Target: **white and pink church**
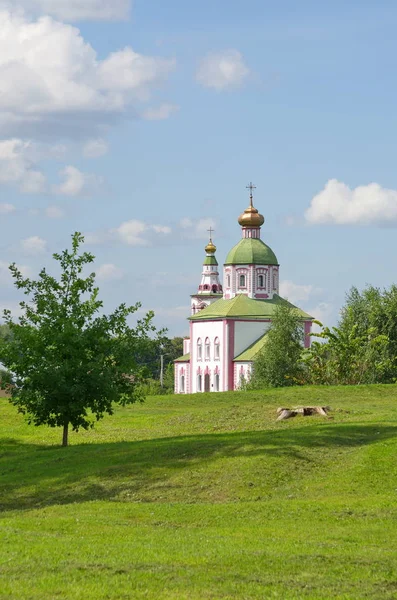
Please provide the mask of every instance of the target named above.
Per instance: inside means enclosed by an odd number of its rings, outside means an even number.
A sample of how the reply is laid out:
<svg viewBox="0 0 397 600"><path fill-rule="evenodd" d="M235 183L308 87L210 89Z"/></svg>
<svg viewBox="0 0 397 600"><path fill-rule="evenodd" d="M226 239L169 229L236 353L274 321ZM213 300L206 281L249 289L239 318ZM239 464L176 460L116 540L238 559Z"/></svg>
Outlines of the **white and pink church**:
<svg viewBox="0 0 397 600"><path fill-rule="evenodd" d="M250 205L237 219L242 229L242 239L228 252L223 269L223 287L219 278L218 263L215 256L216 248L211 238L206 247L200 284L196 293L191 296L190 336L184 340L184 355L175 361L175 393L192 393L237 390L242 382L249 380L254 359L266 342L266 335L271 325L272 316L277 305L286 304L297 311L304 324L305 345L309 346L312 317L279 296L279 264L275 254L261 239L261 228L264 218L253 205L253 187L250 183Z"/></svg>

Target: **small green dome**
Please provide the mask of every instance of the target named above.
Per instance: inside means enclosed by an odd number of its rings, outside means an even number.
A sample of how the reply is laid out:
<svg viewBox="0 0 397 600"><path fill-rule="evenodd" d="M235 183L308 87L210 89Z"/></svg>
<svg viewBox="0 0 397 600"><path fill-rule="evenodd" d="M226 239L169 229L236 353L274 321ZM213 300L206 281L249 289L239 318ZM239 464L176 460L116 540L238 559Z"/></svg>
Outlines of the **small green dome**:
<svg viewBox="0 0 397 600"><path fill-rule="evenodd" d="M227 256L224 264L240 265L243 264L272 265L279 265L278 261L273 251L263 242L259 239L253 238L242 238L230 251Z"/></svg>

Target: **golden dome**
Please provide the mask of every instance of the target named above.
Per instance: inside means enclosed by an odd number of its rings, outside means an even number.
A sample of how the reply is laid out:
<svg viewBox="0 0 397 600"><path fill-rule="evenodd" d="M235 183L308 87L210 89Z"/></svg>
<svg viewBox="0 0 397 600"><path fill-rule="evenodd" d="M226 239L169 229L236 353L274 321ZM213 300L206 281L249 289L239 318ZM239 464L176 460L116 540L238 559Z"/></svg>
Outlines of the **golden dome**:
<svg viewBox="0 0 397 600"><path fill-rule="evenodd" d="M210 242L206 245L205 249L206 253L213 254L216 252L216 247L213 243L211 237L209 241Z"/></svg>
<svg viewBox="0 0 397 600"><path fill-rule="evenodd" d="M238 220L239 224L243 227L261 227L263 224L265 219L264 218L253 205L253 196L252 191L256 187L251 183L247 188L251 190L250 197L250 204L248 208L239 216Z"/></svg>

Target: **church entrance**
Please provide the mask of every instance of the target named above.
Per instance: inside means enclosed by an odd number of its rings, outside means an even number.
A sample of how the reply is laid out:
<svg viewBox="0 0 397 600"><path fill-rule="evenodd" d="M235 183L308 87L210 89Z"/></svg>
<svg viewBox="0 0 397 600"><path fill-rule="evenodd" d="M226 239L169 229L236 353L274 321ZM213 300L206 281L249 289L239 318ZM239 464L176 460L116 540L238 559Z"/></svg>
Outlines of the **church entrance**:
<svg viewBox="0 0 397 600"><path fill-rule="evenodd" d="M208 374L206 374L204 378L204 390L205 392L209 392L210 390L210 375Z"/></svg>

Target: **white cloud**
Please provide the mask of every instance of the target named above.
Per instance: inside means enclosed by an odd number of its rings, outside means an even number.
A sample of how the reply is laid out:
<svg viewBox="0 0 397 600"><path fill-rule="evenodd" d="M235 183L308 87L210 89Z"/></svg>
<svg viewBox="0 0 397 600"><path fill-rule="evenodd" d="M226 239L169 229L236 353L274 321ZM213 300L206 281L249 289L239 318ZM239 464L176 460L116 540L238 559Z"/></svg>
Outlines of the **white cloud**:
<svg viewBox="0 0 397 600"><path fill-rule="evenodd" d="M135 246L144 246L148 245L147 239L143 238L141 235L147 231L148 227L144 222L137 220L129 220L131 221L124 222L117 228L113 230L119 240L124 243L128 245Z"/></svg>
<svg viewBox="0 0 397 600"><path fill-rule="evenodd" d="M312 199L310 206L305 213L306 220L311 224L363 225L397 225L397 191L381 187L378 183L373 183L352 189L342 182L333 179L328 181L323 190Z"/></svg>
<svg viewBox="0 0 397 600"><path fill-rule="evenodd" d="M220 91L236 88L241 86L247 78L250 73L249 69L245 63L242 54L236 50L232 49L217 53L211 53L201 60L196 75L197 81L202 85Z"/></svg>
<svg viewBox="0 0 397 600"><path fill-rule="evenodd" d="M189 217L185 217L179 221L179 225L184 231L184 236L186 237L200 239L205 239L209 237L209 230L211 227L214 231L215 225L215 220L211 218L204 218L193 220Z"/></svg>
<svg viewBox="0 0 397 600"><path fill-rule="evenodd" d="M304 302L308 300L311 296L318 294L322 292L322 290L312 285L308 284L307 285L297 284L289 280L284 280L280 282L280 295L288 300L294 304L300 302Z"/></svg>
<svg viewBox="0 0 397 600"><path fill-rule="evenodd" d="M333 304L325 302L321 302L306 311L317 320L321 322L325 326L332 326L334 321L335 313L334 315L335 310ZM322 331L318 325L314 324L312 330L314 332Z"/></svg>
<svg viewBox="0 0 397 600"><path fill-rule="evenodd" d="M47 249L47 242L43 239L37 236L32 236L21 241L21 248L26 254L33 255L43 254Z"/></svg>
<svg viewBox="0 0 397 600"><path fill-rule="evenodd" d="M3 140L0 141L0 183L16 185L22 193L40 193L44 191L46 184L46 179L44 175L35 168L34 155L36 151L33 143L14 138L13 139Z"/></svg>
<svg viewBox="0 0 397 600"><path fill-rule="evenodd" d="M16 211L16 207L14 205L7 203L0 203L0 214L6 215L4 214L9 214Z"/></svg>
<svg viewBox="0 0 397 600"><path fill-rule="evenodd" d="M64 218L65 214L64 210L61 207L54 205L50 206L48 206L45 210L45 214L48 218L57 219Z"/></svg>
<svg viewBox="0 0 397 600"><path fill-rule="evenodd" d="M103 156L108 153L108 145L106 141L102 138L93 139L89 140L84 144L83 149L83 156L86 158L95 158Z"/></svg>
<svg viewBox="0 0 397 600"><path fill-rule="evenodd" d="M117 280L122 278L124 274L124 271L115 265L111 263L107 263L101 265L96 271L97 278L104 281L107 280Z"/></svg>
<svg viewBox="0 0 397 600"><path fill-rule="evenodd" d="M81 21L85 20L98 21L108 21L125 20L130 16L131 4L131 0L19 0L18 4L27 10L36 14L43 14L50 15L65 21Z"/></svg>
<svg viewBox="0 0 397 600"><path fill-rule="evenodd" d="M98 136L118 118L136 113L136 102L150 97L151 89L167 78L175 64L175 60L142 55L127 47L100 60L92 46L85 41L77 28L45 16L33 21L21 13L0 8L0 136L26 138L33 136L53 137L58 140L61 135L79 139ZM62 0L58 3L66 7L71 5L70 0ZM72 5L81 7L81 0L75 0ZM54 0L53 6L58 5Z"/></svg>
<svg viewBox="0 0 397 600"><path fill-rule="evenodd" d="M154 225L150 228L154 229L152 230L157 233L161 233L166 235L170 234L172 230L169 226L159 225Z"/></svg>
<svg viewBox="0 0 397 600"><path fill-rule="evenodd" d="M100 187L103 182L103 179L91 174L86 174L82 172L74 166L69 165L62 169L59 174L65 179L62 183L53 187L53 192L60 195L73 196L77 196L88 195Z"/></svg>
<svg viewBox="0 0 397 600"><path fill-rule="evenodd" d="M144 119L149 120L164 120L169 118L174 113L179 111L180 107L176 105L168 104L165 103L157 107L152 107L145 110L142 115Z"/></svg>

